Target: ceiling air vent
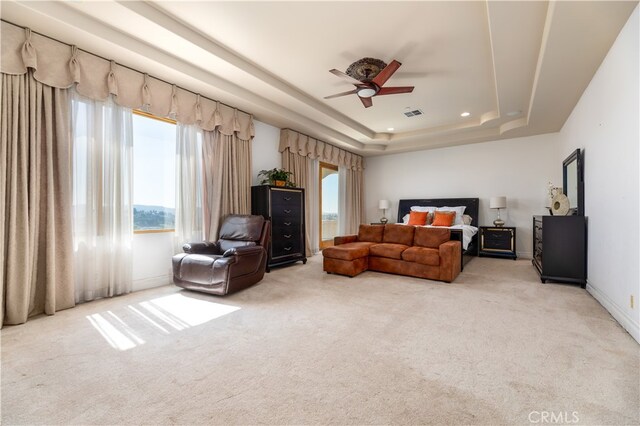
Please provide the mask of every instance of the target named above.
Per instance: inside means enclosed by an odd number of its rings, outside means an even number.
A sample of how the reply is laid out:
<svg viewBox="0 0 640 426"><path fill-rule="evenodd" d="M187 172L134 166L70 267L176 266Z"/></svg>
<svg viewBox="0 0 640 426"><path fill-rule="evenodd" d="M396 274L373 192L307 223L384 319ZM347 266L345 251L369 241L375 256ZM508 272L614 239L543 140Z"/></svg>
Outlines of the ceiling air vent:
<svg viewBox="0 0 640 426"><path fill-rule="evenodd" d="M415 110L409 111L405 111L404 114L407 117L412 117L416 116L423 115L423 113L421 110L417 109Z"/></svg>

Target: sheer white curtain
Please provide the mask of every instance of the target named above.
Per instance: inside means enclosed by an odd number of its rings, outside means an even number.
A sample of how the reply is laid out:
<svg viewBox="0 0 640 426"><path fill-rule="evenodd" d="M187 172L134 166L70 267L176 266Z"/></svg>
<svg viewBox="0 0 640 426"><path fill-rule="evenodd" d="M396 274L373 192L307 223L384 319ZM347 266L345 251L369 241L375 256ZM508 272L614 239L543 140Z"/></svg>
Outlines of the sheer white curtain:
<svg viewBox="0 0 640 426"><path fill-rule="evenodd" d="M203 205L203 131L195 125L187 125L177 124L176 154L176 198L174 248L175 253L182 252L182 245L188 242L204 240Z"/></svg>
<svg viewBox="0 0 640 426"><path fill-rule="evenodd" d="M72 102L73 178L73 237L75 272L75 301L79 303L103 297L113 296L130 292L132 287L132 244L133 234L132 201L133 147L132 111L114 103L112 99L103 102L86 99L73 91Z"/></svg>

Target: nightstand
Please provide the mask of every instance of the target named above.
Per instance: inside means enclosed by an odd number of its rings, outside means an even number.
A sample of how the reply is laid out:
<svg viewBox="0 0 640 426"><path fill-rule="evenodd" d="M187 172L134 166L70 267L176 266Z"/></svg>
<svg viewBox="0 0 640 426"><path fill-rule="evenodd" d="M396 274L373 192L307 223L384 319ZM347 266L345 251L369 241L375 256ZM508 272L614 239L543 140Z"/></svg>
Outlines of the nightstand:
<svg viewBox="0 0 640 426"><path fill-rule="evenodd" d="M479 242L480 240L479 256L486 256L510 258L516 260L516 227L491 227L481 226L479 229Z"/></svg>

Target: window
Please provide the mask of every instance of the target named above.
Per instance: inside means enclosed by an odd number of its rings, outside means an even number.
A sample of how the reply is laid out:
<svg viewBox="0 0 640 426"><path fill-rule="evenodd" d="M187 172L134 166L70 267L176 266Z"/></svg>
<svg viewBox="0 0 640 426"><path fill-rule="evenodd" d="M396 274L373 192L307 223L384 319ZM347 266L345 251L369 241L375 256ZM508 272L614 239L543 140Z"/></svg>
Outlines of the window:
<svg viewBox="0 0 640 426"><path fill-rule="evenodd" d="M320 250L333 245L333 238L338 235L338 201L339 197L338 182L339 180L338 167L333 165L320 162L320 177L319 181L320 189L320 228L319 233L321 237L320 242Z"/></svg>
<svg viewBox="0 0 640 426"><path fill-rule="evenodd" d="M138 233L153 232L168 232L173 231L175 224L175 175L176 141L176 125L174 121L166 119L162 119L140 111L135 111L133 117L133 210L134 232Z"/></svg>

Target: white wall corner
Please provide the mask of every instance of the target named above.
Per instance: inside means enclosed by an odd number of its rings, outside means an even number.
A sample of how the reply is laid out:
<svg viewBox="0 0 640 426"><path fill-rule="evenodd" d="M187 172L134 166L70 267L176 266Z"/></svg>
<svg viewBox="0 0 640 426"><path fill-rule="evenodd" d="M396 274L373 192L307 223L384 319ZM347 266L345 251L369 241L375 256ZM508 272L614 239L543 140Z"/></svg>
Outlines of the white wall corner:
<svg viewBox="0 0 640 426"><path fill-rule="evenodd" d="M603 306L624 329L640 344L640 324L631 317L604 293L587 281L586 290Z"/></svg>

